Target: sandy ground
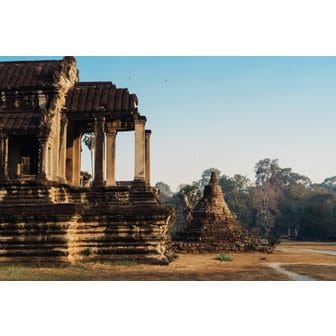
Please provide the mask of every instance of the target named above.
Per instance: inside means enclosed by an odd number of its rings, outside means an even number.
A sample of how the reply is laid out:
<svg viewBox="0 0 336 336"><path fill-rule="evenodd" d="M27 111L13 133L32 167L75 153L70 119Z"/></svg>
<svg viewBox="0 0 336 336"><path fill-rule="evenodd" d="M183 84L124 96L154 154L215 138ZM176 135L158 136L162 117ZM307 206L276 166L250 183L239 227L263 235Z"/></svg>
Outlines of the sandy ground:
<svg viewBox="0 0 336 336"><path fill-rule="evenodd" d="M254 253L229 253L233 257L233 261L222 261L216 260L217 254L203 254L199 255L181 254L168 266L142 265L126 262L117 264L99 263L78 264L65 267L56 266L50 267L42 266L0 265L0 280L122 280L187 280L191 281L204 280L214 281L229 280L237 281L246 280L336 280L336 255L323 254L323 251L336 251L336 243L307 243L285 242L278 245L274 254ZM319 251L318 253L309 250Z"/></svg>

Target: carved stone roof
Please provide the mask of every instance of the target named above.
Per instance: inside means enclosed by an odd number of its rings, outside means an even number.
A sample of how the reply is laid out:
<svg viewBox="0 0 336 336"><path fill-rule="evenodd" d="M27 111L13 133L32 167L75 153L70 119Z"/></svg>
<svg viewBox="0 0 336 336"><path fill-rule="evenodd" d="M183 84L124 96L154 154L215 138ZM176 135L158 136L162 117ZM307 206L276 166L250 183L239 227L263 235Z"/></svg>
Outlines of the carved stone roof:
<svg viewBox="0 0 336 336"><path fill-rule="evenodd" d="M59 73L64 65L64 62L73 61L75 60L71 57L66 57L62 60L38 61L24 61L4 62L0 62L0 90L7 90L29 88L52 88L57 85Z"/></svg>
<svg viewBox="0 0 336 336"><path fill-rule="evenodd" d="M110 82L80 82L75 85L73 89L70 89L67 95L66 106L69 112L87 112L89 113L101 111L103 107L106 112L136 112L138 101L136 94L130 94L127 89L117 89L115 85Z"/></svg>
<svg viewBox="0 0 336 336"><path fill-rule="evenodd" d="M7 130L24 132L30 130L28 131L38 130L40 125L40 114L34 113L11 113L7 114L1 114L0 123L0 132L3 128L3 130Z"/></svg>
<svg viewBox="0 0 336 336"><path fill-rule="evenodd" d="M120 89L110 82L78 82L78 71L76 67L76 60L72 57L65 57L60 60L0 62L0 131L7 132L16 132L35 131L43 126L38 124L43 121L44 115L52 115L49 109L54 105L54 98L60 102L57 108L65 108L68 117L84 122L90 122L98 115L103 115L107 117L121 120L123 130L132 129L134 118L140 117L137 109L138 101L136 94L130 94L127 89Z"/></svg>

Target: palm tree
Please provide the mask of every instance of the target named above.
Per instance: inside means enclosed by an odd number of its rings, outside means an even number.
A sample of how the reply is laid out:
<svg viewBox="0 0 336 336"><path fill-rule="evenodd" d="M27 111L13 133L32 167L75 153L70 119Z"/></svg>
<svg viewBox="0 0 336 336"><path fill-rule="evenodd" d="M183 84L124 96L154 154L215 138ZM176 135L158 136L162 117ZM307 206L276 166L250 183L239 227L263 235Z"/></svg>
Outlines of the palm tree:
<svg viewBox="0 0 336 336"><path fill-rule="evenodd" d="M93 157L93 153L95 146L95 140L94 133L85 133L82 140L84 144L85 144L90 151L91 155L91 166L92 176L94 176L94 172Z"/></svg>

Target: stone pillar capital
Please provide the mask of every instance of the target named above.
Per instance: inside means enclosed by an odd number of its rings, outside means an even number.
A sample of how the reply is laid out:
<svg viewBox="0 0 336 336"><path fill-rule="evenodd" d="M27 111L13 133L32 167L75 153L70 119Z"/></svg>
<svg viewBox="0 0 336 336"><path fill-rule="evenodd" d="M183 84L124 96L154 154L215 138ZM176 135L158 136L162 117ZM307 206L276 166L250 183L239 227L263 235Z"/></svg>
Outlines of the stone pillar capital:
<svg viewBox="0 0 336 336"><path fill-rule="evenodd" d="M116 135L117 131L117 123L115 122L106 122L105 125L105 130L107 135Z"/></svg>
<svg viewBox="0 0 336 336"><path fill-rule="evenodd" d="M142 116L134 120L134 123L137 124L145 124L147 120L146 117Z"/></svg>

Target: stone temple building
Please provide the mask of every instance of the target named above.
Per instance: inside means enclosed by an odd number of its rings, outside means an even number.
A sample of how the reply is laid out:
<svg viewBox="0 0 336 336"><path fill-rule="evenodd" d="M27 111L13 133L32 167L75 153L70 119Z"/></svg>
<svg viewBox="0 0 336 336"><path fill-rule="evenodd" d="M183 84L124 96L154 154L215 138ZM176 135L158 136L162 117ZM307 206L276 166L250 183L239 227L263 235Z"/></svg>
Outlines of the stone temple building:
<svg viewBox="0 0 336 336"><path fill-rule="evenodd" d="M137 95L129 93L127 89L120 89L110 82L80 82L75 57L65 57L61 60L12 62L0 62L0 260L45 260L60 261L129 259L157 263L168 263L170 254L170 229L174 216L174 210L160 203L157 190L150 186L150 143L151 131L146 129L146 118L139 113ZM115 177L115 146L118 132L135 131L135 158L134 181L119 183ZM81 150L82 134L93 131L95 140L94 153L94 175L91 185L84 184L81 174Z"/></svg>

